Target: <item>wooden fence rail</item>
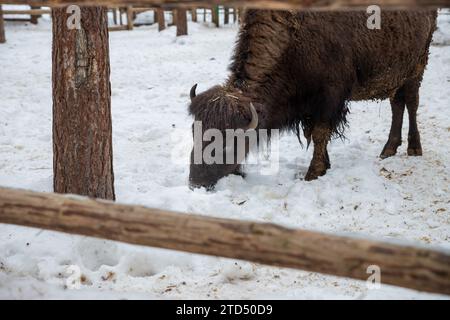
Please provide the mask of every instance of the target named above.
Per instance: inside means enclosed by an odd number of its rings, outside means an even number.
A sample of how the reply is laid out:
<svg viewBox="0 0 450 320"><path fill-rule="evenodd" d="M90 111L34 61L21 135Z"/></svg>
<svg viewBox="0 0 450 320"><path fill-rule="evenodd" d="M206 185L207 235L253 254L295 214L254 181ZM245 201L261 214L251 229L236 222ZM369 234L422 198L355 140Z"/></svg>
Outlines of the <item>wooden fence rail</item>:
<svg viewBox="0 0 450 320"><path fill-rule="evenodd" d="M138 206L116 204L112 202L95 200L49 193L41 193L0 188L0 223L7 223L47 229L120 241L135 244L190 252L246 260L276 266L293 268L364 280L368 278L367 268L371 265L378 265L381 271L381 283L395 285L413 289L450 295L450 252L429 249L326 234L308 231L288 229L277 225L178 213Z"/></svg>
<svg viewBox="0 0 450 320"><path fill-rule="evenodd" d="M51 10L49 9L29 9L25 10L3 10L3 14L6 15L36 15L51 14Z"/></svg>
<svg viewBox="0 0 450 320"><path fill-rule="evenodd" d="M408 8L415 7L440 8L450 7L450 0L4 0L0 0L0 3L17 4L21 4L37 6L65 6L74 4L83 5L92 5L96 6L105 5L119 5L124 6L128 5L137 6L149 5L156 6L163 6L168 8L183 7L188 8L209 6L212 5L223 5L229 7L242 7L253 8L276 9L303 9L307 8L322 9L339 9L366 8L371 5L377 4L385 8Z"/></svg>

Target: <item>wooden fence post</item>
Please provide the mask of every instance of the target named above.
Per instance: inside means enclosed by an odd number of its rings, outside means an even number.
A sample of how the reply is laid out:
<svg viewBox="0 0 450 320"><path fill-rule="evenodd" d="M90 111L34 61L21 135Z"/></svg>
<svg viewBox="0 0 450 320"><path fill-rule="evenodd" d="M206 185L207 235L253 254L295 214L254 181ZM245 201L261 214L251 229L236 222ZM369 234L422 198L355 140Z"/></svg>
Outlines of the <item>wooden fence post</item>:
<svg viewBox="0 0 450 320"><path fill-rule="evenodd" d="M187 22L187 13L186 9L182 8L178 8L180 9L176 9L176 25L177 29L176 36L188 35Z"/></svg>
<svg viewBox="0 0 450 320"><path fill-rule="evenodd" d="M212 16L212 22L216 25L214 26L219 27L219 6L215 6L211 8Z"/></svg>
<svg viewBox="0 0 450 320"><path fill-rule="evenodd" d="M197 22L197 8L192 8L194 9L191 9L192 20L193 22Z"/></svg>
<svg viewBox="0 0 450 320"><path fill-rule="evenodd" d="M56 8L52 10L53 29L53 48L52 53L53 71L53 150L54 172L54 191L61 193L71 193L112 200L115 200L112 147L111 98L109 52L107 17L107 9L103 7L81 7L81 20L80 29L69 29L67 25L67 14L65 8Z"/></svg>
<svg viewBox="0 0 450 320"><path fill-rule="evenodd" d="M126 7L127 21L127 29L129 30L133 30L134 24L134 16L132 8L132 6L128 6Z"/></svg>
<svg viewBox="0 0 450 320"><path fill-rule="evenodd" d="M224 24L229 24L229 7L224 7Z"/></svg>
<svg viewBox="0 0 450 320"><path fill-rule="evenodd" d="M113 22L116 26L118 23L118 19L117 8L113 7L111 10L113 17Z"/></svg>
<svg viewBox="0 0 450 320"><path fill-rule="evenodd" d="M38 24L38 18L42 17L40 16L42 15L35 14L31 14L30 22L33 24ZM38 6L30 6L31 9L39 9L42 7Z"/></svg>
<svg viewBox="0 0 450 320"><path fill-rule="evenodd" d="M2 7L0 3L0 43L4 43L6 42L5 33L4 23Z"/></svg>
<svg viewBox="0 0 450 320"><path fill-rule="evenodd" d="M172 11L171 9L172 17L172 22L168 24L170 26L177 25L177 11L178 10L174 9Z"/></svg>
<svg viewBox="0 0 450 320"><path fill-rule="evenodd" d="M159 7L156 11L156 15L158 24L158 31L161 31L165 29L165 20L164 9L160 8Z"/></svg>

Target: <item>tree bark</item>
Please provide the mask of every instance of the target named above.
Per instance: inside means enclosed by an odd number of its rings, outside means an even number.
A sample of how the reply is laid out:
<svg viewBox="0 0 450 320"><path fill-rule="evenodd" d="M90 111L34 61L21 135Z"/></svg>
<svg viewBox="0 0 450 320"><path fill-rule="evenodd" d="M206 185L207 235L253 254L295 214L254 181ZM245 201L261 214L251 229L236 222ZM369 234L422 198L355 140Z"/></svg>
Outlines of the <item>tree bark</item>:
<svg viewBox="0 0 450 320"><path fill-rule="evenodd" d="M156 14L158 25L158 30L161 31L165 29L165 22L164 9L158 9L156 10Z"/></svg>
<svg viewBox="0 0 450 320"><path fill-rule="evenodd" d="M188 35L187 19L187 13L186 9L183 9L179 8L181 9L176 9L176 21L177 31L176 36Z"/></svg>
<svg viewBox="0 0 450 320"><path fill-rule="evenodd" d="M4 43L6 42L5 33L4 24L3 13L2 8L0 3L0 43Z"/></svg>
<svg viewBox="0 0 450 320"><path fill-rule="evenodd" d="M122 205L104 201L97 201L58 195L0 188L0 223L10 223L126 242L136 244L251 261L275 266L288 267L363 280L367 280L378 268L381 285L387 284L396 285L423 291L450 294L450 251L355 238L302 230L289 229L272 224L208 217L128 205Z"/></svg>
<svg viewBox="0 0 450 320"><path fill-rule="evenodd" d="M82 7L81 12L81 29L68 29L67 22L69 15L64 8L56 8L52 11L53 29L53 50L52 54L53 70L53 149L54 191L61 193L71 193L112 200L115 200L112 147L112 133L109 50L107 18L106 7Z"/></svg>

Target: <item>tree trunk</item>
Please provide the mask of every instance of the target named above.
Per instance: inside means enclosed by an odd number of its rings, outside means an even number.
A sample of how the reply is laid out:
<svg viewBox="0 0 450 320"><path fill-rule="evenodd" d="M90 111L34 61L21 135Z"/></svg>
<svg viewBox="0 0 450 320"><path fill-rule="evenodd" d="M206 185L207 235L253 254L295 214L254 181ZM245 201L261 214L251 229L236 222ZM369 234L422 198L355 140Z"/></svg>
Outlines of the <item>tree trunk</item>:
<svg viewBox="0 0 450 320"><path fill-rule="evenodd" d="M161 31L165 29L165 23L164 10L162 9L158 9L156 10L156 14L158 25L158 30Z"/></svg>
<svg viewBox="0 0 450 320"><path fill-rule="evenodd" d="M67 24L68 15L65 8L56 8L52 10L53 30L53 50L52 54L53 66L53 135L54 191L61 193L71 193L112 200L115 200L113 167L112 144L111 102L109 51L107 17L106 7L82 7L81 12L81 29L68 29Z"/></svg>
<svg viewBox="0 0 450 320"><path fill-rule="evenodd" d="M176 21L177 31L176 35L179 36L186 35L188 34L187 25L187 14L186 9L183 9L179 8L181 9L176 9Z"/></svg>
<svg viewBox="0 0 450 320"><path fill-rule="evenodd" d="M3 13L1 5L0 6L0 43L5 43L6 41L5 35L4 24Z"/></svg>

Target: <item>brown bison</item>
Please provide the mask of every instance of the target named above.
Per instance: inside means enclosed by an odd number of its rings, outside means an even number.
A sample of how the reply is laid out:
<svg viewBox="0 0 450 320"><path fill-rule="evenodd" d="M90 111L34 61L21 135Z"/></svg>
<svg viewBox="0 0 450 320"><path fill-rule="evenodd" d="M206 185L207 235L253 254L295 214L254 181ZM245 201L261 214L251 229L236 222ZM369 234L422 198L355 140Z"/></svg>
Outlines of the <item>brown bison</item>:
<svg viewBox="0 0 450 320"><path fill-rule="evenodd" d="M419 88L428 59L429 47L436 24L436 11L383 11L381 15L381 29L370 29L366 26L368 15L364 12L305 12L249 10L244 15L236 47L230 68L231 74L224 85L214 87L200 94L195 93L196 85L190 90L191 102L189 110L196 120L202 122L202 131L213 128L221 130L254 127L261 129L293 130L299 137L301 128L308 142L313 141L314 147L313 157L305 179L309 181L325 174L330 167L327 145L332 137L341 136L346 125L347 103L351 101L385 99L389 98L392 110L392 124L388 140L381 154L382 159L394 155L402 142L401 133L405 104L409 115L408 155L416 156L423 155L416 118L419 100ZM194 149L191 155L190 186L212 187L221 178L231 173L239 174L242 160L235 158L235 163L221 164L193 163ZM203 149L211 142L193 141Z"/></svg>

